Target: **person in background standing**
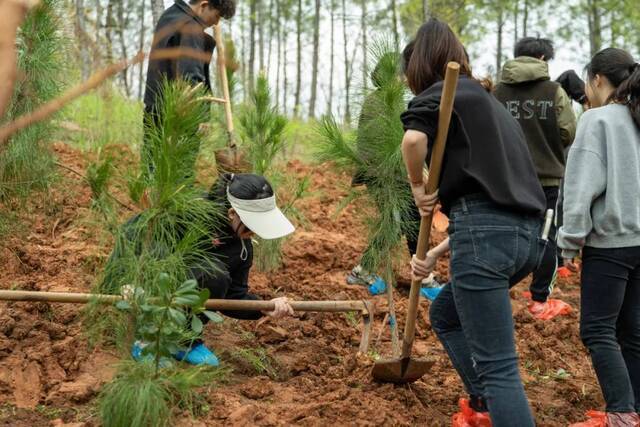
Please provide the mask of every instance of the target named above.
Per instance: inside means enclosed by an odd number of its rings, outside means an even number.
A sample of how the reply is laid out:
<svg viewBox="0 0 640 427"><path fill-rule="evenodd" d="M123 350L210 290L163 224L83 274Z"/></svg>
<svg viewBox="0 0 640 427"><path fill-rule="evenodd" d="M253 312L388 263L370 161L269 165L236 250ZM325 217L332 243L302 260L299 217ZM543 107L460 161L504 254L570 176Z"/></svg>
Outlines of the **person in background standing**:
<svg viewBox="0 0 640 427"><path fill-rule="evenodd" d="M560 185L564 174L565 164L565 149L573 142L576 126L576 119L568 96L559 84L550 80L547 62L553 59L555 54L553 44L549 39L526 37L517 42L514 51L515 59L506 62L502 71L500 83L496 86L494 94L520 124L524 132L529 150L533 159L538 177L545 193L546 208L556 211ZM549 233L549 244L542 264L533 274L533 279L530 287L533 301L530 307L531 313L542 311L555 283L559 255L555 241L556 237L556 228L553 223Z"/></svg>
<svg viewBox="0 0 640 427"><path fill-rule="evenodd" d="M155 30L150 56L162 51L176 50L179 55L169 58L150 59L148 68L144 98L144 116L145 134L141 156L143 173L153 172L154 168L149 151L149 138L147 130L148 126L155 126L159 123L161 111L162 89L165 84L182 79L194 86L201 85L211 94L211 84L209 76L210 61L216 45L214 38L205 32L206 29L218 24L221 18L230 19L235 15L236 5L235 0L188 0L188 3L182 0L178 0L161 15Z"/></svg>
<svg viewBox="0 0 640 427"><path fill-rule="evenodd" d="M564 187L565 196L563 225L559 231L558 245L562 250L565 266L576 271L573 259L582 251L580 337L588 349L606 404L606 411L599 424L587 422L575 426L640 426L640 396L640 66L629 53L621 49L608 48L597 53L587 67L588 81L585 89L591 108L581 116L575 143L570 149Z"/></svg>

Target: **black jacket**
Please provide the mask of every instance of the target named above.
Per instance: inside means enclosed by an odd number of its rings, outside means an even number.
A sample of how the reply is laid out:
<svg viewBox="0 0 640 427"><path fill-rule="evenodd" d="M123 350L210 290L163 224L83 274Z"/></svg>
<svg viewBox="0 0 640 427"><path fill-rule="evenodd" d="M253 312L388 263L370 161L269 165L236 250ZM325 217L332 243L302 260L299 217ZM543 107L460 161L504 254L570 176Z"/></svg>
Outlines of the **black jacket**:
<svg viewBox="0 0 640 427"><path fill-rule="evenodd" d="M156 113L161 88L164 80L173 81L181 78L195 84L202 83L209 92L211 92L211 84L209 76L210 59L215 48L215 40L209 35L204 32L206 25L183 0L176 0L175 4L170 7L162 14L156 27L151 55L160 50L184 48L202 52L208 60L203 60L185 56L169 59L157 59L149 61L144 100L146 113Z"/></svg>

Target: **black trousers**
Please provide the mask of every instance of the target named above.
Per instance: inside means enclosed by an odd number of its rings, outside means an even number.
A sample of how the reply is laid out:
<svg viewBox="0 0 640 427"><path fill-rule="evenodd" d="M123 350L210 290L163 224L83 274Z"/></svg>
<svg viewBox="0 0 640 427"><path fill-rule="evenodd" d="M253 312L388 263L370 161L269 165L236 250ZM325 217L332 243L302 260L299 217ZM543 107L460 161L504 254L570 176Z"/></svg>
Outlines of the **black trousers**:
<svg viewBox="0 0 640 427"><path fill-rule="evenodd" d="M555 284L555 279L557 267L558 251L556 241L557 227L553 220L549 233L547 245L542 260L538 269L533 272L533 279L530 288L533 300L539 302L545 302L548 298ZM557 205L559 193L559 187L554 186L550 187L543 187L547 205L547 209L557 210Z"/></svg>
<svg viewBox="0 0 640 427"><path fill-rule="evenodd" d="M580 332L582 341L589 350L594 368L605 399L607 412L640 412L640 247L616 248L608 249L585 247L583 251L581 283L581 307Z"/></svg>

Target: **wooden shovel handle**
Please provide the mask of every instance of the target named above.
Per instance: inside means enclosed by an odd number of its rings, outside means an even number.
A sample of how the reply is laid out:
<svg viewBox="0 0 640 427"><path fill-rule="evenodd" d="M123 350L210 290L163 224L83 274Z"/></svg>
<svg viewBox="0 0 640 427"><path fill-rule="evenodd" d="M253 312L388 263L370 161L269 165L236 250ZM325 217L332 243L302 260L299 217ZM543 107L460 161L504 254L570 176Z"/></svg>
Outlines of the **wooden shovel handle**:
<svg viewBox="0 0 640 427"><path fill-rule="evenodd" d="M234 132L234 127L232 113L232 108L230 100L230 96L227 73L226 70L226 61L224 41L222 37L221 23L215 26L214 32L215 36L217 53L217 63L220 76L220 80L223 92L223 97L225 101L224 105L227 129L230 135Z"/></svg>
<svg viewBox="0 0 640 427"><path fill-rule="evenodd" d="M453 108L459 73L460 65L454 62L450 62L447 67L440 103L437 135L432 150L429 172L429 178L426 185L426 194L432 194L438 189L443 159ZM406 321L402 346L401 358L408 358L411 354L415 333L415 328L421 285L421 281L412 280ZM421 218L416 257L420 260L424 260L428 249L433 218L433 212L427 216Z"/></svg>

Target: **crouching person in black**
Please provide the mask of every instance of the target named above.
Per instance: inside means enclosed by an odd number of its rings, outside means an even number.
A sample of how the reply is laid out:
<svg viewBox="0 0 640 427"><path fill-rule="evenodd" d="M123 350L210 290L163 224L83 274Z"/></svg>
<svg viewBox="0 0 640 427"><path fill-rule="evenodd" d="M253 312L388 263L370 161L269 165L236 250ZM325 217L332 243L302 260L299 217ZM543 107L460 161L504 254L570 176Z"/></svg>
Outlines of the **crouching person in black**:
<svg viewBox="0 0 640 427"><path fill-rule="evenodd" d="M224 174L216 183L207 197L215 203L221 205L227 213L227 222L223 224L219 235L213 236L207 244L207 251L218 268L214 271L209 268L192 267L191 274L200 286L209 290L211 299L258 300L261 298L249 292L248 280L253 261L253 250L251 238L255 234L265 240L281 238L294 232L294 227L277 207L274 192L269 182L262 176L250 174ZM219 362L215 354L200 339L195 341L188 350L175 353L174 358L196 365L218 366ZM275 303L275 310L269 312L247 311L223 311L224 315L238 319L249 320L257 320L266 315L277 318L293 314L293 310L285 296L271 300ZM137 359L142 356L142 345L137 341L132 350L133 357ZM205 324L209 319L202 315L201 319Z"/></svg>

